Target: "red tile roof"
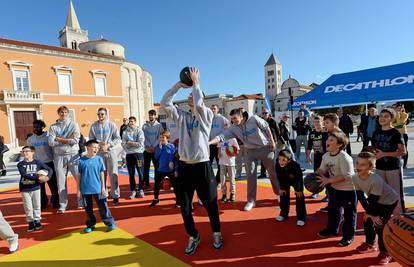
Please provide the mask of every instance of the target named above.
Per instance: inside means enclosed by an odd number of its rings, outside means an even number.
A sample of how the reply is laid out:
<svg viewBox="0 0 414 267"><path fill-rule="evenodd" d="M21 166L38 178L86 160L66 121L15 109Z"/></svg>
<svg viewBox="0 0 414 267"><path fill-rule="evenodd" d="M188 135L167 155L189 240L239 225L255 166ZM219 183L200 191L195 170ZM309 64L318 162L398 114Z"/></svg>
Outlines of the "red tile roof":
<svg viewBox="0 0 414 267"><path fill-rule="evenodd" d="M121 58L109 55L105 55L93 53L82 51L71 49L63 47L48 45L29 42L3 38L0 38L0 43L27 47L34 48L43 49L61 52L76 54L89 56L93 56L105 58L116 59L121 59Z"/></svg>
<svg viewBox="0 0 414 267"><path fill-rule="evenodd" d="M262 94L242 94L242 95L226 100L226 102L242 100L246 100L250 99L255 100L264 100L264 98Z"/></svg>

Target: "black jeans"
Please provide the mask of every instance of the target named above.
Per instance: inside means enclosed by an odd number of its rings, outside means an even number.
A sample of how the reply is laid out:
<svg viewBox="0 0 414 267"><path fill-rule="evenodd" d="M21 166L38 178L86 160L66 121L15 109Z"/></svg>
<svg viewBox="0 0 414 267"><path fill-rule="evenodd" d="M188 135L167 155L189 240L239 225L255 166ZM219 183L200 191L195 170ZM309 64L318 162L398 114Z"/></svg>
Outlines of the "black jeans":
<svg viewBox="0 0 414 267"><path fill-rule="evenodd" d="M146 186L148 186L150 185L149 178L149 174L151 162L153 163L154 167L154 173L156 173L156 171L158 168L158 162L155 158L155 153L151 153L146 151L145 150L143 154L144 156L144 174L143 172L144 178L144 182Z"/></svg>
<svg viewBox="0 0 414 267"><path fill-rule="evenodd" d="M53 170L53 174L52 175L47 183L51 193L51 201L52 205L55 209L59 207L59 196L58 191L56 174L53 161L47 163L45 164ZM47 196L45 183L41 183L41 205L42 209L46 208L48 205L48 196Z"/></svg>
<svg viewBox="0 0 414 267"><path fill-rule="evenodd" d="M281 211L280 214L282 217L287 218L289 213L290 205L290 187L288 188L281 188L281 189L286 191L286 193L282 195L281 193L280 197L280 207ZM300 197L296 197L296 208L297 220L305 221L306 219L306 211L305 200L304 196Z"/></svg>
<svg viewBox="0 0 414 267"><path fill-rule="evenodd" d="M210 157L209 155L210 163L211 164L213 164L214 159L215 161L218 169L215 178L217 183L220 183L220 171L219 162L218 153L219 153L217 145L211 145L209 146L210 152Z"/></svg>
<svg viewBox="0 0 414 267"><path fill-rule="evenodd" d="M217 201L217 185L210 162L203 162L192 164L188 164L181 161L179 162L178 181L180 188L181 213L183 218L186 231L188 235L195 237L198 235L198 231L196 230L191 207L194 191L196 191L198 196L201 200L204 207L207 211L211 227L213 232L220 232L220 223L218 206Z"/></svg>
<svg viewBox="0 0 414 267"><path fill-rule="evenodd" d="M160 172L158 170L155 176L154 189L154 199L158 199L159 197L160 188L162 180L167 176L171 181L174 191L174 193L176 197L176 203L179 204L180 204L180 196L179 191L180 193L178 179L174 176L174 172Z"/></svg>
<svg viewBox="0 0 414 267"><path fill-rule="evenodd" d="M387 251L384 245L383 236L383 231L384 227L387 223L391 216L398 202L395 203L391 205L385 205L377 204L377 208L375 212L377 214L378 214L382 221L382 224L378 226L374 225L373 221L369 218L364 222L364 231L366 238L366 243L371 244L369 245L374 245L375 241L376 235L378 235L378 245L380 252L387 252Z"/></svg>
<svg viewBox="0 0 414 267"><path fill-rule="evenodd" d="M86 225L87 227L91 227L95 225L96 223L96 218L93 212L93 199L94 199L98 206L99 211L101 218L105 225L109 225L114 224L114 220L108 207L107 202L107 198L101 198L100 194L86 194L88 195L83 195L84 205L85 203L85 209L87 216Z"/></svg>
<svg viewBox="0 0 414 267"><path fill-rule="evenodd" d="M407 146L408 142L408 134L403 134L404 144L405 142L406 153L403 157L403 161L404 161L403 165L404 169L407 165L408 159L408 150Z"/></svg>
<svg viewBox="0 0 414 267"><path fill-rule="evenodd" d="M143 164L145 163L143 154L141 153L133 153L131 154L127 154L126 157L126 161L129 177L130 188L131 192L136 190L137 188L135 178L135 171L136 169L138 173L139 183L138 190L143 190L144 183L143 182L143 173L142 168L143 170Z"/></svg>
<svg viewBox="0 0 414 267"><path fill-rule="evenodd" d="M357 211L356 213L357 202L357 198L355 190L349 191L337 190L330 186L326 188L328 188L329 195L328 210L328 224L327 229L332 233L339 233L339 229L341 218L341 207L344 211L344 220L342 228L343 238L347 240L353 239L355 232Z"/></svg>

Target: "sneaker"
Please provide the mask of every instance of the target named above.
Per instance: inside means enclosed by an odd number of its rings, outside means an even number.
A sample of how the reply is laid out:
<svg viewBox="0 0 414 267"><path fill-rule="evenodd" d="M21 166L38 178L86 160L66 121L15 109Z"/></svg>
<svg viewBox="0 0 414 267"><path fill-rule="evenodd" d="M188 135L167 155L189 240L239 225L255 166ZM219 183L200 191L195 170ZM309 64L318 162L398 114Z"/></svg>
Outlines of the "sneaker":
<svg viewBox="0 0 414 267"><path fill-rule="evenodd" d="M281 222L285 220L286 218L280 215L276 217L276 221Z"/></svg>
<svg viewBox="0 0 414 267"><path fill-rule="evenodd" d="M386 265L394 260L392 258L388 253L384 252L380 252L377 258L378 260L378 264L381 265Z"/></svg>
<svg viewBox="0 0 414 267"><path fill-rule="evenodd" d="M181 208L181 205L177 203L175 204L176 208Z"/></svg>
<svg viewBox="0 0 414 267"><path fill-rule="evenodd" d="M118 206L119 204L119 198L113 198L113 204L114 206Z"/></svg>
<svg viewBox="0 0 414 267"><path fill-rule="evenodd" d="M160 202L159 199L153 199L150 205L150 208L153 208Z"/></svg>
<svg viewBox="0 0 414 267"><path fill-rule="evenodd" d="M34 222L29 222L27 232L33 232L35 230L35 226Z"/></svg>
<svg viewBox="0 0 414 267"><path fill-rule="evenodd" d="M113 223L107 226L107 232L114 231L112 230L116 229L116 225Z"/></svg>
<svg viewBox="0 0 414 267"><path fill-rule="evenodd" d="M244 211L248 211L253 210L251 209L255 206L255 202L251 201L247 202L244 208Z"/></svg>
<svg viewBox="0 0 414 267"><path fill-rule="evenodd" d="M377 248L376 247L365 242L363 243L359 246L356 248L356 252L357 251L362 254L369 253L377 251Z"/></svg>
<svg viewBox="0 0 414 267"><path fill-rule="evenodd" d="M65 212L65 210L64 209L60 209L60 207L57 211L57 214L64 214Z"/></svg>
<svg viewBox="0 0 414 267"><path fill-rule="evenodd" d="M129 197L130 199L134 199L136 196L136 191L134 190L135 191L131 191L131 193Z"/></svg>
<svg viewBox="0 0 414 267"><path fill-rule="evenodd" d="M86 227L83 231L84 233L88 233L92 232L95 228L95 226L89 226L91 227Z"/></svg>
<svg viewBox="0 0 414 267"><path fill-rule="evenodd" d="M143 191L142 189L138 191L138 197L140 198L144 198L145 194L144 193L144 189Z"/></svg>
<svg viewBox="0 0 414 267"><path fill-rule="evenodd" d="M317 233L318 236L322 238L332 237L333 236L337 236L337 233L330 232L328 229L325 229Z"/></svg>
<svg viewBox="0 0 414 267"><path fill-rule="evenodd" d="M43 227L40 221L34 221L35 229L35 230L39 230L43 228Z"/></svg>
<svg viewBox="0 0 414 267"><path fill-rule="evenodd" d="M328 196L324 196L326 197L322 198L321 202L329 202L329 200Z"/></svg>
<svg viewBox="0 0 414 267"><path fill-rule="evenodd" d="M196 249L201 241L199 233L196 238L192 237L189 238L188 244L186 248L185 249L185 254L188 256L193 255L195 253Z"/></svg>
<svg viewBox="0 0 414 267"><path fill-rule="evenodd" d="M227 202L227 196L225 195L223 195L221 199L222 204L223 203Z"/></svg>
<svg viewBox="0 0 414 267"><path fill-rule="evenodd" d="M305 221L299 220L297 222L297 226L302 227L305 225Z"/></svg>
<svg viewBox="0 0 414 267"><path fill-rule="evenodd" d="M324 213L327 213L329 211L328 206L324 207L319 210Z"/></svg>
<svg viewBox="0 0 414 267"><path fill-rule="evenodd" d="M9 242L9 252L12 253L16 252L18 250L19 246L18 240L18 236L16 234L16 237L12 240Z"/></svg>
<svg viewBox="0 0 414 267"><path fill-rule="evenodd" d="M223 241L222 237L221 232L214 232L213 235L213 247L217 250L221 249L223 246Z"/></svg>
<svg viewBox="0 0 414 267"><path fill-rule="evenodd" d="M309 197L312 199L315 199L319 197L319 194L313 194Z"/></svg>
<svg viewBox="0 0 414 267"><path fill-rule="evenodd" d="M338 243L338 245L342 247L346 247L352 244L353 240L354 240L353 238L349 239L342 238Z"/></svg>
<svg viewBox="0 0 414 267"><path fill-rule="evenodd" d="M231 193L233 194L230 194L229 202L230 201L231 202L235 202L236 198L235 200L235 194Z"/></svg>

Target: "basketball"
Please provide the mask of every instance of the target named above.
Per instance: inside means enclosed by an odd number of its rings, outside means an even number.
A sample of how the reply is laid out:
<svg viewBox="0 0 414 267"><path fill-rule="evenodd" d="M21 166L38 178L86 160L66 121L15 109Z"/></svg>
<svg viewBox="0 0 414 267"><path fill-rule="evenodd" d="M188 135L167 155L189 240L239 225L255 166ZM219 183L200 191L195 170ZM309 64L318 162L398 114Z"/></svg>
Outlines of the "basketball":
<svg viewBox="0 0 414 267"><path fill-rule="evenodd" d="M189 67L185 67L181 70L180 75L180 81L185 84L189 86L193 86L193 81L191 80L190 73L190 69Z"/></svg>
<svg viewBox="0 0 414 267"><path fill-rule="evenodd" d="M36 173L40 176L47 176L48 175L48 171L43 169L41 170L40 170Z"/></svg>
<svg viewBox="0 0 414 267"><path fill-rule="evenodd" d="M313 194L317 194L323 191L323 187L320 186L320 183L317 178L319 176L315 173L308 173L304 179L304 185L307 190Z"/></svg>
<svg viewBox="0 0 414 267"><path fill-rule="evenodd" d="M172 185L171 180L167 177L163 179L162 182L162 186L165 191L166 189L166 191L171 189Z"/></svg>
<svg viewBox="0 0 414 267"><path fill-rule="evenodd" d="M383 235L384 243L387 250L390 255L396 261L403 266L414 266L414 212L410 212L396 216L390 219L384 228Z"/></svg>

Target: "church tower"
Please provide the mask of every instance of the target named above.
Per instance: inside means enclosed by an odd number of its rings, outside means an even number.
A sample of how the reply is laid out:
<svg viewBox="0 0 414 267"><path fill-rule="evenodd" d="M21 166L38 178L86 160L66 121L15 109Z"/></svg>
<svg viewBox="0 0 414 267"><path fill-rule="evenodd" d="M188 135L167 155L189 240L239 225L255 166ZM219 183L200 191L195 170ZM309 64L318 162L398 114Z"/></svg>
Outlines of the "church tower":
<svg viewBox="0 0 414 267"><path fill-rule="evenodd" d="M274 108L274 102L276 98L277 95L281 93L282 75L282 66L278 58L272 53L269 58L264 67L265 69L265 87L266 97L268 97L272 106L272 111Z"/></svg>
<svg viewBox="0 0 414 267"><path fill-rule="evenodd" d="M59 36L60 44L63 47L79 50L79 44L83 42L88 42L88 30L82 30L79 23L72 1L70 0L66 23L65 27L59 32Z"/></svg>

